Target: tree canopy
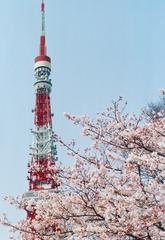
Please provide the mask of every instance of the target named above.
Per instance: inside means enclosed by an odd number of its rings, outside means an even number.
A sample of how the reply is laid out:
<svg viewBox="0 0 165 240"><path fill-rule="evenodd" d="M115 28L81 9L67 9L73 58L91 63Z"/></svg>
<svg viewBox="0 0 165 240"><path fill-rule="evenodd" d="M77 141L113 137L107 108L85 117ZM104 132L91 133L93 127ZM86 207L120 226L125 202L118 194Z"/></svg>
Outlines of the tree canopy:
<svg viewBox="0 0 165 240"><path fill-rule="evenodd" d="M36 240L45 240L64 239L65 237L69 240L73 239L118 240L136 239L137 240L160 240L165 239L165 119L162 115L162 111L156 111L160 117L149 117L143 110L140 115L130 114L125 111L126 105L120 97L119 100L114 102L103 112L99 114L95 120L91 119L87 116L78 117L66 113L65 116L75 124L80 126L82 135L91 139L92 144L86 149L83 152L77 149L74 141L67 144L59 137L55 135L56 140L62 145L75 160L74 165L69 167L59 166L61 170L58 176L54 177L59 180L60 186L56 192L51 192L44 191L39 193L37 200L30 200L23 198L15 198L9 197L6 199L17 207L28 211L35 212L36 217L32 220L26 219L15 225L11 224L5 217L1 222L20 232L22 240L33 239L34 235Z"/></svg>

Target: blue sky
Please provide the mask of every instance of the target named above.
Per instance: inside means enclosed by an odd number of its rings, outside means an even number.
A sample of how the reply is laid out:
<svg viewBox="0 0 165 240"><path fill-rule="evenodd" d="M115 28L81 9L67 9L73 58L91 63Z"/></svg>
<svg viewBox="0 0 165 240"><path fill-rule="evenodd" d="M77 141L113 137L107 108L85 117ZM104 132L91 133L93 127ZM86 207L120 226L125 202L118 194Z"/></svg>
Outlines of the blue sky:
<svg viewBox="0 0 165 240"><path fill-rule="evenodd" d="M79 130L63 117L63 112L69 112L75 114L87 114L93 116L107 107L113 99L123 96L128 102L128 111L139 112L142 107L151 101L157 101L159 94L159 89L165 86L165 0L159 0L50 0L46 0L46 27L48 54L52 59L53 64L52 75L53 86L52 99L52 108L55 115L54 120L54 130L66 140L76 138L80 144ZM28 187L26 178L27 172L27 164L29 157L29 147L32 138L30 132L34 120L31 111L34 102L33 75L33 60L38 51L40 28L40 0L6 0L1 2L0 26L0 84L1 88L0 99L0 107L1 111L0 120L0 146L1 150L0 167L0 198L9 193L15 195L25 192ZM15 220L20 218L21 214L0 200L0 212L7 212L11 219ZM64 164L69 164L69 160L62 149L58 146L59 158ZM0 239L8 240L9 236L6 228L0 226Z"/></svg>

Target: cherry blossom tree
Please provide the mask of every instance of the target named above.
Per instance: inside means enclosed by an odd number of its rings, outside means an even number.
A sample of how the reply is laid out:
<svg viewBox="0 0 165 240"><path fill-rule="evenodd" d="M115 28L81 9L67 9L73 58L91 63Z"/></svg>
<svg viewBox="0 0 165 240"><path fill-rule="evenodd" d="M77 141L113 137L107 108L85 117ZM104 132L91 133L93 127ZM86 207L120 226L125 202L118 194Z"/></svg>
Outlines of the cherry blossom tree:
<svg viewBox="0 0 165 240"><path fill-rule="evenodd" d="M68 168L60 165L56 167L61 169L59 176L55 176L60 183L60 187L54 192L41 191L34 200L28 200L23 197L15 198L7 197L7 200L18 208L26 210L28 212L35 212L35 219L26 219L15 225L14 225L5 217L1 220L3 224L10 226L13 230L20 233L22 240L32 239L39 240L70 239L121 240L133 239L138 240L161 240L165 239L165 120L162 116L162 111L158 112L156 118L147 117L144 110L138 117L134 113L129 114L125 112L126 105L120 97L119 100L115 102L102 113L98 114L96 119L92 120L87 116L78 117L65 113L65 116L75 124L80 126L82 130L81 134L91 140L91 145L82 152L77 148L74 140L67 144L59 137L55 135L56 140L67 150L69 156L73 157L75 161L74 165Z"/></svg>

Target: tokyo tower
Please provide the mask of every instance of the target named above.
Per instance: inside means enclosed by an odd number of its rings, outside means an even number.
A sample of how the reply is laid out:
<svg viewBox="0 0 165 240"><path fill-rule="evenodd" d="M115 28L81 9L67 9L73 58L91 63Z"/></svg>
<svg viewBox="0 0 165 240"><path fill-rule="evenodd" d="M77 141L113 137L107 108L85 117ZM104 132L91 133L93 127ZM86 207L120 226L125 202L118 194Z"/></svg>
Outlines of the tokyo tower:
<svg viewBox="0 0 165 240"><path fill-rule="evenodd" d="M39 53L37 57L35 57L34 72L35 80L34 84L35 94L35 106L32 111L34 114L34 125L31 131L33 136L33 142L30 148L31 159L28 165L29 192L25 193L25 198L32 198L36 196L37 191L46 190L50 191L54 191L58 187L56 181L54 180L57 173L55 165L57 158L57 154L55 142L53 138L54 133L52 129L52 118L53 114L51 112L50 96L52 85L50 77L51 69L51 58L47 54L46 48L45 25L45 7L44 0L42 0L41 5L41 33L40 40ZM34 218L36 214L28 212L28 218Z"/></svg>

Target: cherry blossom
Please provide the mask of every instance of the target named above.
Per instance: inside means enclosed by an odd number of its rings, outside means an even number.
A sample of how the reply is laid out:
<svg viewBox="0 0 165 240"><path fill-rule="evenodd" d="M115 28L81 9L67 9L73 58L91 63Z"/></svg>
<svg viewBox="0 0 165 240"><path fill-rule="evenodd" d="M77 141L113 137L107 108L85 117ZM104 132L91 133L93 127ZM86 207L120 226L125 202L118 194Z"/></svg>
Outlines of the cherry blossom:
<svg viewBox="0 0 165 240"><path fill-rule="evenodd" d="M35 219L25 219L15 225L10 223L6 216L2 217L2 223L12 228L14 232L19 232L22 240L33 239L38 240L69 239L92 239L99 240L103 239L120 240L134 239L139 240L147 239L156 240L161 240L165 239L165 119L158 115L158 118L148 118L144 111L138 116L133 113L129 114L125 112L126 105L121 98L115 102L102 113L98 114L95 120L91 119L86 115L81 117L73 116L67 113L63 114L74 124L80 126L82 135L90 139L92 143L88 148L83 151L76 149L76 142L73 140L68 144L55 134L54 137L66 150L70 156L74 157L74 165L69 167L60 166L60 170L58 176L59 186L54 192L44 191L38 192L36 199L27 199L23 196L17 198L7 197L9 203L28 212L35 212Z"/></svg>

